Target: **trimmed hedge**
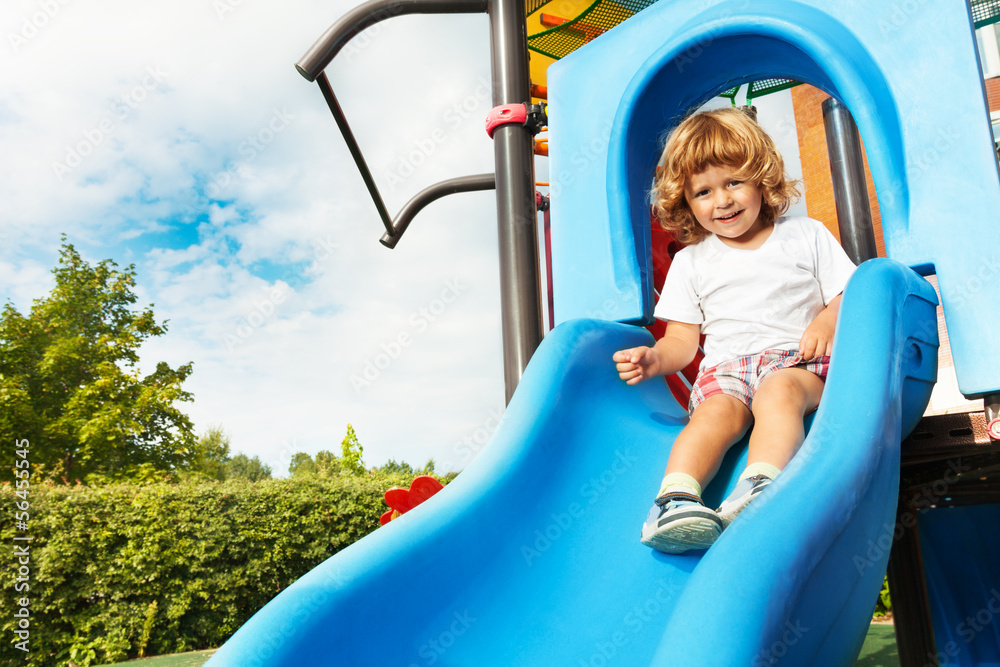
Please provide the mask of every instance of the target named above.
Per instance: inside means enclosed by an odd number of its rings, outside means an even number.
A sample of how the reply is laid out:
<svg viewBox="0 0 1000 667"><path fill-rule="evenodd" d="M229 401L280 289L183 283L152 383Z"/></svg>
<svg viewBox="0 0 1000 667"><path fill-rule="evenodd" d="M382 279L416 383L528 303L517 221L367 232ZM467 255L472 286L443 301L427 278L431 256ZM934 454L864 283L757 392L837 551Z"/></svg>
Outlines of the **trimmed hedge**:
<svg viewBox="0 0 1000 667"><path fill-rule="evenodd" d="M2 511L0 574L3 642L0 646L0 664L61 665L91 665L111 663L137 657L218 647L272 597L331 555L378 528L385 489L410 480L366 477L314 477L263 481L253 484L239 481L149 485L119 484L98 487L30 486L30 518L27 532L15 529L15 489L9 484L0 485ZM19 598L30 600L28 655L16 648ZM12 553L29 544L27 593L15 591L19 569L25 566ZM31 535L32 542L14 541L15 535Z"/></svg>

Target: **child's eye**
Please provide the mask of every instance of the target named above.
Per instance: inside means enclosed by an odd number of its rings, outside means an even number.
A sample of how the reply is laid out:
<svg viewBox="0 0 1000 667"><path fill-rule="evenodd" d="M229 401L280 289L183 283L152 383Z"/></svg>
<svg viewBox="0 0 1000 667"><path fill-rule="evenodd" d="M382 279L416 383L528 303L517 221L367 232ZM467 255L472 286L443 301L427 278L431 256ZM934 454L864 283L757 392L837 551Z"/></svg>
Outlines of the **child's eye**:
<svg viewBox="0 0 1000 667"><path fill-rule="evenodd" d="M709 190L707 189L704 189L700 190L695 193L695 197L701 197L709 194Z"/></svg>
<svg viewBox="0 0 1000 667"><path fill-rule="evenodd" d="M730 182L730 187L735 187L743 184L743 181L739 180L733 180L731 181Z"/></svg>

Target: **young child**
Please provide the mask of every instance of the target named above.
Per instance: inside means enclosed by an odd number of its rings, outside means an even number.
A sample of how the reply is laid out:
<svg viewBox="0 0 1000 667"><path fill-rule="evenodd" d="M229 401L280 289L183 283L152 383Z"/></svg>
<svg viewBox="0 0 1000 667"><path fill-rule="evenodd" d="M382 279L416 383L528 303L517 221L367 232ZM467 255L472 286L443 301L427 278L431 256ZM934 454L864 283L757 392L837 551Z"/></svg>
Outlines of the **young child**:
<svg viewBox="0 0 1000 667"><path fill-rule="evenodd" d="M676 254L653 315L668 322L665 334L653 347L642 346L615 352L613 359L621 378L629 384L680 371L693 360L703 333L705 356L690 395L690 421L674 441L660 491L642 529L641 542L668 554L708 548L728 525L785 467L804 440L803 417L817 408L824 386L841 294L855 266L823 224L806 217L780 217L798 194L795 182L787 180L782 159L770 137L746 113L732 108L699 113L684 120L669 136L653 190L655 212L662 225L687 246ZM701 496L729 447L740 439L753 423L747 466L732 494L714 511L704 506Z"/></svg>

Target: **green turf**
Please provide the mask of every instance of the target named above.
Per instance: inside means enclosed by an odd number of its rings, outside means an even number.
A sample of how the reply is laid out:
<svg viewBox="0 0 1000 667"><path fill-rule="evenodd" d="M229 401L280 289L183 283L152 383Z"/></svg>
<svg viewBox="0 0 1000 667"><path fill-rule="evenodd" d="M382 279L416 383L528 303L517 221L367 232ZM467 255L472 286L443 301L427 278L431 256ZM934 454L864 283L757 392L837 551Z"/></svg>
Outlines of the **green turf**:
<svg viewBox="0 0 1000 667"><path fill-rule="evenodd" d="M859 667L899 667L900 663L898 657L893 624L872 624L870 628L856 664Z"/></svg>
<svg viewBox="0 0 1000 667"><path fill-rule="evenodd" d="M893 626L889 624L872 624L870 628L857 663L857 667L900 667L896 647ZM117 663L117 666L129 665L131 667L201 667L215 651L215 649L187 653L156 657L133 661L126 663Z"/></svg>
<svg viewBox="0 0 1000 667"><path fill-rule="evenodd" d="M153 657L121 663L116 663L116 665L127 665L130 667L201 667L217 649L205 650L185 653Z"/></svg>

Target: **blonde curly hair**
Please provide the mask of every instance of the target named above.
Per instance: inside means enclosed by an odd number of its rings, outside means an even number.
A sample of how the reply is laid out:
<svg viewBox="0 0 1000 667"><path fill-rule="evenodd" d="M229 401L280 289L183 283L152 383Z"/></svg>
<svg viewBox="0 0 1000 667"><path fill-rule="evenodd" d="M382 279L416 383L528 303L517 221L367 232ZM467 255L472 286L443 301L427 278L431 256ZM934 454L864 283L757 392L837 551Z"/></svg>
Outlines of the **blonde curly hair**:
<svg viewBox="0 0 1000 667"><path fill-rule="evenodd" d="M782 158L770 136L745 112L735 108L725 108L693 114L680 123L669 136L660 159L660 166L652 187L653 210L662 227L671 232L678 241L685 244L697 243L710 234L697 221L685 197L685 186L691 176L713 166L733 168L737 178L754 183L762 191L761 219L765 225L771 225L799 197L798 182L787 178Z"/></svg>

